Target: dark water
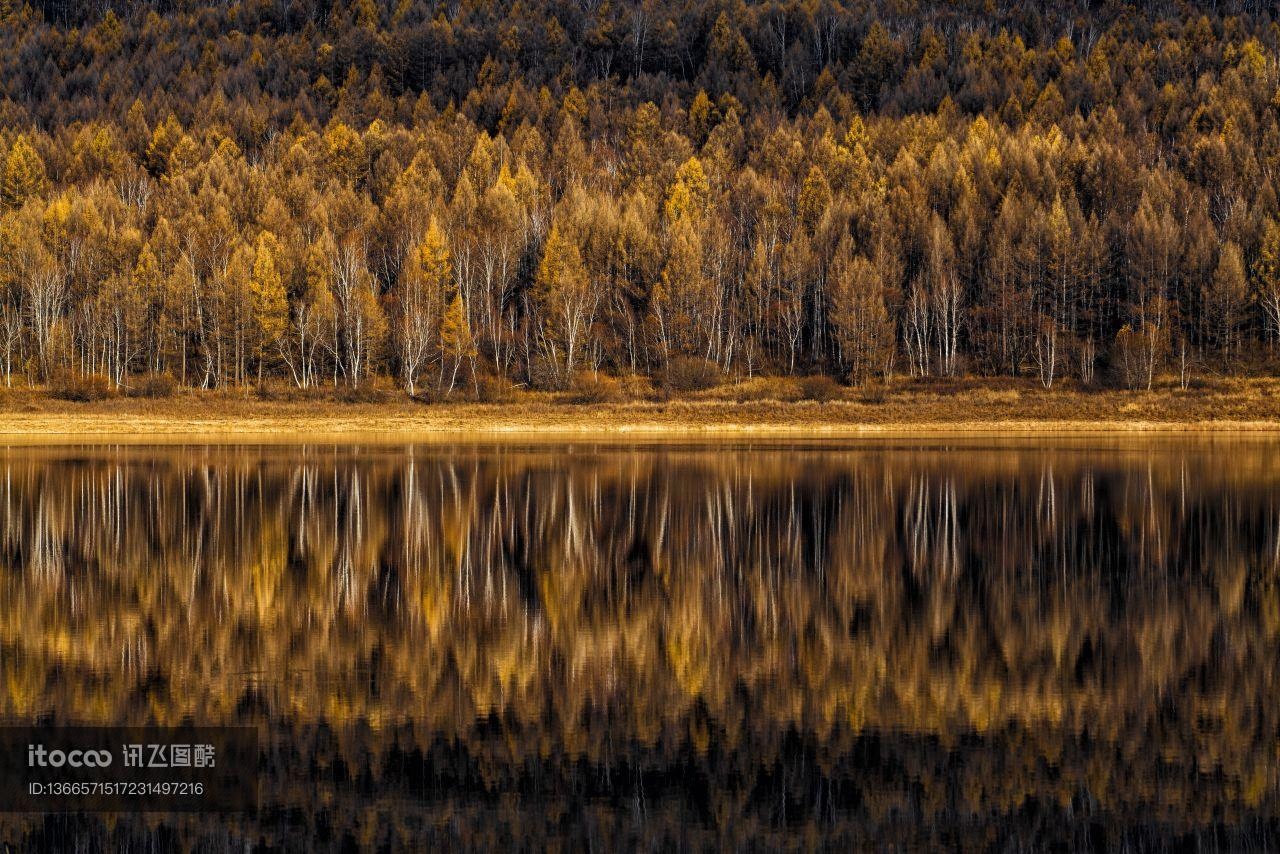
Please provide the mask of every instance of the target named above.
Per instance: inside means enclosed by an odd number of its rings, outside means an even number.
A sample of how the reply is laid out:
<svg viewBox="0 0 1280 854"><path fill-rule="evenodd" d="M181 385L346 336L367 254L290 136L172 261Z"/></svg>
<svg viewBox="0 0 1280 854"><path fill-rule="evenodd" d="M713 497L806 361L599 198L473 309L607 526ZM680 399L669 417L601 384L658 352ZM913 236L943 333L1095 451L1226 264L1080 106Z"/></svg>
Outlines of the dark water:
<svg viewBox="0 0 1280 854"><path fill-rule="evenodd" d="M988 446L494 447L368 446L0 449L0 718L11 722L257 724L264 738L263 803L257 816L0 815L0 840L21 849L133 850L282 848L620 850L918 847L986 849L1267 849L1276 847L1280 698L1280 444L1244 442Z"/></svg>

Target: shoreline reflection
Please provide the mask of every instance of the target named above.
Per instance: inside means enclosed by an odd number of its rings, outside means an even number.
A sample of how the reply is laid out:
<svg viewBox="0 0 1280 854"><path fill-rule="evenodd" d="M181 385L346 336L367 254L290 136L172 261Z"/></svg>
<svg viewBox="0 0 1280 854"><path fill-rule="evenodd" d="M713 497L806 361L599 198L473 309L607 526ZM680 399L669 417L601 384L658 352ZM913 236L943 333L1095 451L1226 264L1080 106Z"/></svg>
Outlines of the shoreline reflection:
<svg viewBox="0 0 1280 854"><path fill-rule="evenodd" d="M945 840L1038 805L1051 835L1148 825L1192 835L1224 826L1273 838L1280 725L1280 448L1263 443L1226 448L1188 444L1113 448L625 447L311 446L0 450L0 716L9 721L258 723L275 741L268 820L245 831L288 839L284 810L342 825L375 808L433 828L447 814L478 835L499 815L543 828L531 838L586 840L589 816L613 840L647 826L656 839L767 840L799 822L822 836ZM546 814L568 815L572 834L546 824ZM30 840L33 819L0 828ZM199 840L208 829L188 817L182 825Z"/></svg>

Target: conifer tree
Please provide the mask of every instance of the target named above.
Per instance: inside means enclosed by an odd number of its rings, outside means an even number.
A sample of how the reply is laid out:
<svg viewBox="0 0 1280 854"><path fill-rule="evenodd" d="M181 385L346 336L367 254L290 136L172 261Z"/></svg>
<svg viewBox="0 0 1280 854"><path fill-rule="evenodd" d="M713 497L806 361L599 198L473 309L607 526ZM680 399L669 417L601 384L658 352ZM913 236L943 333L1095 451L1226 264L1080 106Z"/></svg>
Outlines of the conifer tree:
<svg viewBox="0 0 1280 854"><path fill-rule="evenodd" d="M1274 217L1268 217L1263 226L1261 246L1253 268L1255 287L1258 301L1263 310L1266 322L1271 334L1271 345L1273 350L1280 339L1280 223Z"/></svg>
<svg viewBox="0 0 1280 854"><path fill-rule="evenodd" d="M403 383L408 394L413 395L418 377L434 353L443 349L438 341L447 293L453 284L453 271L447 242L436 218L432 216L424 235L411 252L411 260L405 269L399 285L396 336ZM457 330L459 321L455 318L452 326ZM459 298L458 309L464 308ZM460 323L467 323L464 315Z"/></svg>
<svg viewBox="0 0 1280 854"><path fill-rule="evenodd" d="M460 293L455 293L444 314L440 327L440 338L443 360L442 366L448 365L449 380L448 388L450 392L454 389L459 369L464 360L474 361L476 354L476 348L467 316L467 312Z"/></svg>
<svg viewBox="0 0 1280 854"><path fill-rule="evenodd" d="M594 315L594 297L589 286L586 270L576 241L558 225L553 225L544 247L536 278L535 298L538 309L539 328L535 334L553 381L562 385L569 382L580 358L581 350Z"/></svg>
<svg viewBox="0 0 1280 854"><path fill-rule="evenodd" d="M41 194L46 186L47 178L43 161L26 134L18 134L4 161L3 173L0 177L0 201L5 207L14 208L19 206L29 198Z"/></svg>
<svg viewBox="0 0 1280 854"><path fill-rule="evenodd" d="M255 354L258 366L258 383L262 382L264 365L267 360L267 353L276 348L287 327L288 315L288 302L277 260L280 253L278 241L271 232L264 231L259 237L249 287L251 312L255 329Z"/></svg>

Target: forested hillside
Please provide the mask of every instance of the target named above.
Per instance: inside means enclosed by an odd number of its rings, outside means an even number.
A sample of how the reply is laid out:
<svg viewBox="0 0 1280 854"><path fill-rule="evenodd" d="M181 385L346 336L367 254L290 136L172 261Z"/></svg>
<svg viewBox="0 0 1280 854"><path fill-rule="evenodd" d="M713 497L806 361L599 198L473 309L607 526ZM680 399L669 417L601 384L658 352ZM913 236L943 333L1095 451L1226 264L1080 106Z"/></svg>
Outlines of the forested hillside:
<svg viewBox="0 0 1280 854"><path fill-rule="evenodd" d="M124 388L153 373L196 387L397 383L409 391L478 388L484 378L563 389L585 370L661 377L705 359L727 375L823 373L858 384L906 376L1002 375L1137 388L1199 372L1274 372L1280 333L1280 101L1279 26L1269 2L1107 3L788 0L746 3L640 0L534 3L253 0L237 3L46 2L32 6L0 0L0 369L6 383L41 385L88 373Z"/></svg>

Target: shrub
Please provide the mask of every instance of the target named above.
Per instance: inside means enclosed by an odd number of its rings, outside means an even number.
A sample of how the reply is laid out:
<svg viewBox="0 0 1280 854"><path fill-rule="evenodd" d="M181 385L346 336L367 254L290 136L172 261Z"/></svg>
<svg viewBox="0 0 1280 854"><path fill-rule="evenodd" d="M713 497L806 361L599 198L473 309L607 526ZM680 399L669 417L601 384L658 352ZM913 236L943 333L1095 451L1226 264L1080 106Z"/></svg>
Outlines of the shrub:
<svg viewBox="0 0 1280 854"><path fill-rule="evenodd" d="M103 400L113 396L112 382L104 375L95 373L93 374L65 374L58 377L50 384L50 391L53 397L74 402L90 402Z"/></svg>
<svg viewBox="0 0 1280 854"><path fill-rule="evenodd" d="M800 392L802 399L821 403L838 399L843 396L842 387L830 377L825 375L813 375L804 377L799 380Z"/></svg>
<svg viewBox="0 0 1280 854"><path fill-rule="evenodd" d="M664 405L672 400L673 397L672 388L664 383L657 383L652 386L651 392L644 398L648 401Z"/></svg>
<svg viewBox="0 0 1280 854"><path fill-rule="evenodd" d="M582 372L576 376L573 383L571 399L573 403L588 404L616 403L623 399L621 384L613 377L597 372Z"/></svg>
<svg viewBox="0 0 1280 854"><path fill-rule="evenodd" d="M873 405L880 405L885 403L888 397L888 390L886 386L877 384L866 387L859 396L859 401L864 404Z"/></svg>
<svg viewBox="0 0 1280 854"><path fill-rule="evenodd" d="M708 360L700 358L679 356L671 359L666 371L664 384L670 389L677 392L691 392L707 390L720 384L723 377L718 365Z"/></svg>
<svg viewBox="0 0 1280 854"><path fill-rule="evenodd" d="M445 389L438 386L432 383L428 383L417 386L412 395L408 395L410 400L417 403L431 405L444 403L448 401L449 397Z"/></svg>
<svg viewBox="0 0 1280 854"><path fill-rule="evenodd" d="M293 389L285 386L269 382L258 385L253 391L258 399L272 402L293 400Z"/></svg>
<svg viewBox="0 0 1280 854"><path fill-rule="evenodd" d="M151 373L139 377L127 388L126 393L128 397L155 399L172 397L177 389L177 382L171 375L160 373Z"/></svg>
<svg viewBox="0 0 1280 854"><path fill-rule="evenodd" d="M1198 376L1189 378L1186 385L1188 390L1201 391L1221 391L1225 388L1225 384L1221 381L1208 377Z"/></svg>
<svg viewBox="0 0 1280 854"><path fill-rule="evenodd" d="M626 400L650 400L655 398L655 387L650 378L642 374L622 374L618 379L622 396Z"/></svg>
<svg viewBox="0 0 1280 854"><path fill-rule="evenodd" d="M476 401L483 403L512 403L518 398L519 388L503 377L483 376L478 379L475 390Z"/></svg>
<svg viewBox="0 0 1280 854"><path fill-rule="evenodd" d="M540 354L536 354L531 357L528 369L530 388L540 391L562 391L565 387L557 365Z"/></svg>
<svg viewBox="0 0 1280 854"><path fill-rule="evenodd" d="M734 402L745 403L774 401L781 402L794 402L802 398L801 390L798 383L793 379L756 376L743 381L730 390Z"/></svg>
<svg viewBox="0 0 1280 854"><path fill-rule="evenodd" d="M339 386L334 392L334 398L337 402L351 404L374 403L384 403L390 398L385 390L376 387L371 383L367 383L357 387Z"/></svg>

